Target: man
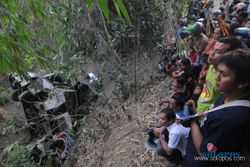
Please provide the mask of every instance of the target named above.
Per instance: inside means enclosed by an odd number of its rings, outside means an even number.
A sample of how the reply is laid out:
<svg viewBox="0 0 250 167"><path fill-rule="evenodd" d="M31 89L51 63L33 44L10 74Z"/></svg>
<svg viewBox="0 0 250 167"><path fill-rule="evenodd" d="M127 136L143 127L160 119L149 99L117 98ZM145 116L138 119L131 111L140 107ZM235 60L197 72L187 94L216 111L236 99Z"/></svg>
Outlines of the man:
<svg viewBox="0 0 250 167"><path fill-rule="evenodd" d="M159 122L161 127L160 128L156 128L151 131L151 135L149 132L150 137L152 137L152 133L155 138L159 138L154 142L157 144L157 149L158 153L168 159L171 163L175 164L179 164L183 161L182 160L186 153L186 147L187 139L190 129L191 128L186 128L184 127L180 124L175 122L176 114L173 109L169 108L166 108L160 111L160 118Z"/></svg>
<svg viewBox="0 0 250 167"><path fill-rule="evenodd" d="M209 55L208 59L209 67L208 71L206 75L206 80L201 93L198 100L197 105L197 112L202 112L205 110L209 109L209 107L213 107L210 105L217 99L220 94L220 92L215 89L215 85L216 79L215 81L216 76L216 72L215 72L218 62L223 55L224 54L229 51L242 47L242 43L237 39L234 37L224 37L226 38L221 38L215 45L213 50Z"/></svg>

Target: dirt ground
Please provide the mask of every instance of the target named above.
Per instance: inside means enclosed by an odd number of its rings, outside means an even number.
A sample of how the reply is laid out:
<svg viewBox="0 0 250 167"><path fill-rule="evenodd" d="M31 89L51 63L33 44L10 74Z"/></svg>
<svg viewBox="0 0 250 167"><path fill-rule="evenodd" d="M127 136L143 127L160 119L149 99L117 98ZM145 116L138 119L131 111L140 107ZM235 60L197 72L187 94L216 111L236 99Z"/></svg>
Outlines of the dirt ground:
<svg viewBox="0 0 250 167"><path fill-rule="evenodd" d="M95 112L100 112L105 113L107 117L113 117L107 121L107 126L110 128L100 135L97 140L91 138L86 131L82 133L77 145L78 151L78 159L76 165L74 166L85 167L146 167L167 166L167 162L162 158L157 156L155 152L148 152L144 146L147 136L147 129L153 127L157 127L158 113L161 109L159 106L159 102L167 93L169 78L165 78L162 82L158 79L153 80L150 84L138 93L138 99L136 100L134 96L125 102L120 102L114 97L109 100L109 104L104 107L96 109ZM109 106L111 106L112 110L111 111Z"/></svg>
<svg viewBox="0 0 250 167"><path fill-rule="evenodd" d="M15 128L16 127L12 125L15 123L17 123L17 125L22 124L22 125L25 124L25 119L23 110L21 104L13 101L10 97L12 91L10 88L6 88L6 91L4 96L7 100L7 102L3 105L5 106L0 106L0 151L6 147L7 146L16 142L24 142L28 141L29 137L29 133L28 132L24 130L20 131Z"/></svg>

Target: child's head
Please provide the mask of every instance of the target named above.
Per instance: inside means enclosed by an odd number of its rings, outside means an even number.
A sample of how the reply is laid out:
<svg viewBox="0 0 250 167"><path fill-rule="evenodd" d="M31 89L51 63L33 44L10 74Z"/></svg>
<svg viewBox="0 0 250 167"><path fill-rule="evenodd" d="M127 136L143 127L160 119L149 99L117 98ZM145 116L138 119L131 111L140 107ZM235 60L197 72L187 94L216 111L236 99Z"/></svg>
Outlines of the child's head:
<svg viewBox="0 0 250 167"><path fill-rule="evenodd" d="M250 18L248 18L244 26L244 27L249 28L250 28Z"/></svg>
<svg viewBox="0 0 250 167"><path fill-rule="evenodd" d="M184 92L176 92L171 98L170 103L170 107L176 111L180 111L183 110L186 100L186 96Z"/></svg>
<svg viewBox="0 0 250 167"><path fill-rule="evenodd" d="M170 63L172 64L176 64L176 62L178 58L176 57L172 57Z"/></svg>
<svg viewBox="0 0 250 167"><path fill-rule="evenodd" d="M173 82L172 83L171 87L173 91L174 92L178 92L178 90L183 89L185 85L185 79L184 78L180 76L180 77L175 78Z"/></svg>
<svg viewBox="0 0 250 167"><path fill-rule="evenodd" d="M160 111L160 121L159 119L160 126L167 126L173 123L175 119L176 118L175 113L173 109L168 107L169 108L165 108Z"/></svg>
<svg viewBox="0 0 250 167"><path fill-rule="evenodd" d="M180 62L180 68L181 70L185 70L189 68L190 66L190 60L186 58L183 58Z"/></svg>
<svg viewBox="0 0 250 167"><path fill-rule="evenodd" d="M215 28L214 32L213 37L215 40L219 40L222 36L222 32L220 28Z"/></svg>

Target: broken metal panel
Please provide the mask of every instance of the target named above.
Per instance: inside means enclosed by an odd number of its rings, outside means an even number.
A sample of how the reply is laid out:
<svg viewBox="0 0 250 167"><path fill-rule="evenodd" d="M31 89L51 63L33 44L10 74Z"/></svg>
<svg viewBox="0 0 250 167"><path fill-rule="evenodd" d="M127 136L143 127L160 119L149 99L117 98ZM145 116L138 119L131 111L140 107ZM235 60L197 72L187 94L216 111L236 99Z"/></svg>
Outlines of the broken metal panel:
<svg viewBox="0 0 250 167"><path fill-rule="evenodd" d="M43 78L40 78L36 80L31 82L32 83L28 86L28 90L34 95L42 91L52 91L54 88L53 84L49 81L48 80Z"/></svg>

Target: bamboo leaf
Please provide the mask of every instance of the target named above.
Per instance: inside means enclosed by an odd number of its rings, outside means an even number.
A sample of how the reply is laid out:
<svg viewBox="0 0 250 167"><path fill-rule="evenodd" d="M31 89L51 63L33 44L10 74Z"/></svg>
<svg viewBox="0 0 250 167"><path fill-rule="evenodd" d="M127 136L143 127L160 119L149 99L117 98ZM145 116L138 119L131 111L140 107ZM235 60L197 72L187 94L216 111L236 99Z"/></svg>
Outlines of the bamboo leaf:
<svg viewBox="0 0 250 167"><path fill-rule="evenodd" d="M3 72L7 72L9 69L12 63L9 56L2 52L2 55L0 57L0 70Z"/></svg>
<svg viewBox="0 0 250 167"><path fill-rule="evenodd" d="M93 7L94 1L92 0L87 0L87 8L92 9Z"/></svg>
<svg viewBox="0 0 250 167"><path fill-rule="evenodd" d="M2 17L3 24L7 25L11 22L10 21L9 17L5 15L5 16Z"/></svg>
<svg viewBox="0 0 250 167"><path fill-rule="evenodd" d="M131 23L131 21L129 15L125 6L122 0L117 0L118 2L119 7L123 15L128 22Z"/></svg>
<svg viewBox="0 0 250 167"><path fill-rule="evenodd" d="M113 0L113 3L117 12L120 17L121 15L121 14L119 6L117 2L117 0Z"/></svg>
<svg viewBox="0 0 250 167"><path fill-rule="evenodd" d="M11 0L6 0L6 2L8 10L11 14L15 14L17 11L17 6L15 1Z"/></svg>
<svg viewBox="0 0 250 167"><path fill-rule="evenodd" d="M109 19L109 10L107 2L107 0L98 0L98 3L106 19Z"/></svg>
<svg viewBox="0 0 250 167"><path fill-rule="evenodd" d="M39 20L39 21L43 21L41 20L45 18L42 17L45 16L43 13L42 5L40 1L35 0L31 2L32 11L33 11L35 18Z"/></svg>
<svg viewBox="0 0 250 167"><path fill-rule="evenodd" d="M55 64L54 66L53 62L51 62L45 58L41 56L38 56L37 59L37 63L41 66L39 67L43 70L49 68L54 69L55 68Z"/></svg>

